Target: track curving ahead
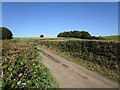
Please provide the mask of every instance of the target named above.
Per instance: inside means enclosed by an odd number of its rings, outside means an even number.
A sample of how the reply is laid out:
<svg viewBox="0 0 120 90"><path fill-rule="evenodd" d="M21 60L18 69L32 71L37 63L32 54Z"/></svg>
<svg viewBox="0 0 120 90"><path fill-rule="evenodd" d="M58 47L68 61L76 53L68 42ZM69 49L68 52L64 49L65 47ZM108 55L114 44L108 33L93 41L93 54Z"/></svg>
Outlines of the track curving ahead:
<svg viewBox="0 0 120 90"><path fill-rule="evenodd" d="M104 77L94 72L90 71L79 65L75 63L69 61L61 57L50 52L50 51L39 48L38 48L40 51L40 56L41 56L46 67L49 68L49 69L53 75L53 76L59 84L59 87L62 88L118 88L118 83L115 82L107 79Z"/></svg>

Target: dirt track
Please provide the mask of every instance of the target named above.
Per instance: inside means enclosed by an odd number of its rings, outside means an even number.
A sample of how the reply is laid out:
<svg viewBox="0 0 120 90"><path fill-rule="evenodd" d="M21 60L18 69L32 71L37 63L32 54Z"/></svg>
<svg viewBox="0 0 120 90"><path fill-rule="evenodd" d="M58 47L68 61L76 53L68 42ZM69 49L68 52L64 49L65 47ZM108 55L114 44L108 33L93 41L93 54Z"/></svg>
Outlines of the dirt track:
<svg viewBox="0 0 120 90"><path fill-rule="evenodd" d="M101 76L94 72L90 71L79 65L75 63L65 60L65 59L58 56L46 50L40 49L40 56L41 56L46 67L48 67L56 80L59 84L60 88L118 88L118 84L117 83L107 79Z"/></svg>

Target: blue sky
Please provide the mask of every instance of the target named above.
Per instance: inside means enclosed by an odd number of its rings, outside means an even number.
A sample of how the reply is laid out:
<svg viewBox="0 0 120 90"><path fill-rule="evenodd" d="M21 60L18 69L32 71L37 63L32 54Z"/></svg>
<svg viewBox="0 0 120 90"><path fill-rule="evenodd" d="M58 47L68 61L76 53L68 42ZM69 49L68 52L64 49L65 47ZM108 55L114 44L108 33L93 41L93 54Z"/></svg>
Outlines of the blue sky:
<svg viewBox="0 0 120 90"><path fill-rule="evenodd" d="M15 38L16 37L39 37L41 33L42 34L46 36L44 37L56 37L59 32L75 30L84 31L88 31L91 35L96 36L102 36L117 35L118 33L118 3L116 2L15 2L3 2L2 5L2 22L3 26L9 28L13 33Z"/></svg>

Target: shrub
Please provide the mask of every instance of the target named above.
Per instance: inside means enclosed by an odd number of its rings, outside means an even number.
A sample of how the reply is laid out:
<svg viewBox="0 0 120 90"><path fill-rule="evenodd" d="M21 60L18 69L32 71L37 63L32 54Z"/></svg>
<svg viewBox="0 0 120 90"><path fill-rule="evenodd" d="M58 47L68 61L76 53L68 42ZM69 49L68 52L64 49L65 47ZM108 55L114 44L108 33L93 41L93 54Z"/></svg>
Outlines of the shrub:
<svg viewBox="0 0 120 90"><path fill-rule="evenodd" d="M90 36L89 40L90 39L95 39L100 40L98 39L103 39L103 38L99 36L99 37L94 36Z"/></svg>
<svg viewBox="0 0 120 90"><path fill-rule="evenodd" d="M40 37L44 37L44 35L40 35Z"/></svg>
<svg viewBox="0 0 120 90"><path fill-rule="evenodd" d="M0 33L3 33L1 35L3 36L1 37L0 38L1 39L12 39L13 34L12 33L10 30L4 27L0 27L1 32Z"/></svg>

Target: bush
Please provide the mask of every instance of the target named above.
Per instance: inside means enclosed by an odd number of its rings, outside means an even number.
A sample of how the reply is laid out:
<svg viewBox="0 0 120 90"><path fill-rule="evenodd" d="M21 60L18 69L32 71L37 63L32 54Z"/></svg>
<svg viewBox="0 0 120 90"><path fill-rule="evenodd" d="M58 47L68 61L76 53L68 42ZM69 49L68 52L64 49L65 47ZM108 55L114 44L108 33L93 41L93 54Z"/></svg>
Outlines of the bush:
<svg viewBox="0 0 120 90"><path fill-rule="evenodd" d="M104 39L103 38L99 36L99 37L94 36L90 36L89 40L90 39L98 39L96 40L100 39Z"/></svg>
<svg viewBox="0 0 120 90"><path fill-rule="evenodd" d="M78 31L74 30L76 31L72 31L59 33L57 37L72 37L76 38L89 39L91 35L87 32L85 31Z"/></svg>
<svg viewBox="0 0 120 90"><path fill-rule="evenodd" d="M4 27L0 27L1 32L0 33L2 35L2 37L0 37L0 40L2 38L2 39L11 39L14 38L12 37L13 35L12 32L8 29ZM2 34L1 33L2 33Z"/></svg>
<svg viewBox="0 0 120 90"><path fill-rule="evenodd" d="M44 35L40 35L40 37L44 37Z"/></svg>

